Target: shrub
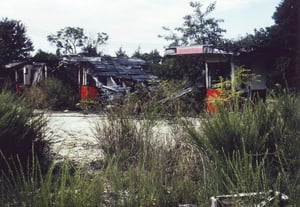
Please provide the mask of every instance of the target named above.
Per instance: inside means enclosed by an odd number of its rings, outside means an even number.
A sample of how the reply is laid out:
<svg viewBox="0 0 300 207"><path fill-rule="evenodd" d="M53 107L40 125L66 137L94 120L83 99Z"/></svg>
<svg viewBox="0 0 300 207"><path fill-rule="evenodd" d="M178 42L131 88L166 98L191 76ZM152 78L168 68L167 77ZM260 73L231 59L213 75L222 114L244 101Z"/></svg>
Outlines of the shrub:
<svg viewBox="0 0 300 207"><path fill-rule="evenodd" d="M32 159L31 164L32 168L29 170L25 170L18 162L7 164L8 172L1 172L0 189L1 187L0 196L0 206L10 207L17 206L54 207L85 207L104 206L105 202L104 191L104 183L106 175L105 173L100 175L98 174L90 175L87 168L79 168L72 172L70 170L70 166L68 165L68 161L63 162L58 169L55 161L52 162L45 174L43 174L39 163L37 159Z"/></svg>
<svg viewBox="0 0 300 207"><path fill-rule="evenodd" d="M64 83L60 80L55 78L49 77L38 84L40 85L33 86L29 89L26 91L25 95L27 102L29 102L33 107L41 109L59 110L68 109L74 109L76 104L77 98L75 94L76 94L76 88L71 88L71 86L67 84L69 83Z"/></svg>
<svg viewBox="0 0 300 207"><path fill-rule="evenodd" d="M43 114L34 113L33 109L26 105L23 98L9 92L5 91L0 93L0 149L6 158L16 158L18 155L22 163L26 162L27 159L31 158L31 155L33 148L35 152L41 159L44 158L45 152L48 143L43 139L45 131L46 120L43 116Z"/></svg>
<svg viewBox="0 0 300 207"><path fill-rule="evenodd" d="M263 191L271 189L288 192L291 197L292 203L296 203L299 199L296 195L299 190L299 151L300 147L299 142L299 96L289 93L280 94L282 95L269 97L265 102L259 102L253 105L250 101L244 101L242 107L233 107L229 105L225 107L219 106L219 112L207 114L201 120L201 130L197 130L191 126L187 128L192 141L198 148L207 155L208 160L211 160L211 166L216 171L211 174L222 193L230 193L242 191Z"/></svg>
<svg viewBox="0 0 300 207"><path fill-rule="evenodd" d="M158 84L154 86L152 90L147 89L142 85L137 85L134 92L127 94L125 102L130 110L128 110L135 113L133 114L150 114L167 118L167 117L186 116L195 116L200 112L203 107L203 101L200 99L204 97L203 90L195 86L193 86L186 81L167 81L161 80Z"/></svg>
<svg viewBox="0 0 300 207"><path fill-rule="evenodd" d="M155 128L166 121L151 119L143 119L135 120L120 108L110 114L109 113L107 122L103 124L103 120L97 124L95 135L105 153L106 157L110 161L107 165L113 166L109 175L112 175L108 178L111 188L111 194L115 196L114 198L116 206L175 206L179 203L200 203L199 199L204 195L199 196L202 188L204 189L203 180L203 160L199 151L185 141L186 136L180 127L173 126L169 126L171 132L166 139L170 139L170 142L163 141L164 137L158 137L155 132Z"/></svg>

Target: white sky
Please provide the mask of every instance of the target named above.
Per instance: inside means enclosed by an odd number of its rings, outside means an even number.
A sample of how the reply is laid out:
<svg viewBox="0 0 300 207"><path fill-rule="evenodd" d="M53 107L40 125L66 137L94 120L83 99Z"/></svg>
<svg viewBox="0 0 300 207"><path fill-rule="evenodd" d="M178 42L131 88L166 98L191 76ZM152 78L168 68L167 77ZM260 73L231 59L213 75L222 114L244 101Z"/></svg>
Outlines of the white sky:
<svg viewBox="0 0 300 207"><path fill-rule="evenodd" d="M155 49L162 51L168 42L162 38L156 37L160 34L167 34L161 27L166 26L172 28L181 26L185 15L194 13L192 9L189 5L190 0L0 0L0 18L7 18L21 21L27 27L27 35L32 41L36 50L41 49L48 52L55 52L55 48L49 44L46 37L50 34L56 34L57 31L68 26L75 27L80 27L84 29L86 35L93 37L99 32L106 32L109 36L108 44L99 48L106 54L114 55L117 50L121 47L129 56L140 47L142 52L149 52ZM274 24L272 16L276 8L282 0L217 0L216 8L211 15L218 19L223 19L224 23L220 24L221 27L227 30L225 37L230 38L236 38L247 33L253 33L254 28L263 28ZM214 1L212 0L198 0L205 5ZM207 7L203 5L203 10Z"/></svg>

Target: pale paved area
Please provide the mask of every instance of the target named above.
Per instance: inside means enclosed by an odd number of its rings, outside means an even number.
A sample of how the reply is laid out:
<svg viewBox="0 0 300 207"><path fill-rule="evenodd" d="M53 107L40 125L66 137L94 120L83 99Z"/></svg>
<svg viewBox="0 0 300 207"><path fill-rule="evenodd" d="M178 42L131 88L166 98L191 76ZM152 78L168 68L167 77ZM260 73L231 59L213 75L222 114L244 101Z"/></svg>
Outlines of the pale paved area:
<svg viewBox="0 0 300 207"><path fill-rule="evenodd" d="M98 140L95 138L95 134L94 129L96 123L104 123L107 117L95 114L91 114L85 115L81 113L77 113L69 112L65 113L63 112L59 113L55 112L56 113L46 113L46 117L48 117L48 137L53 143L51 150L58 155L57 159L64 159L67 157L71 160L81 162L79 161L90 162L96 161L104 157L102 151L99 146ZM178 132L174 130L174 124L170 123L171 122L160 121L152 128L155 140L153 141L167 144L171 144L174 137L178 135Z"/></svg>
<svg viewBox="0 0 300 207"><path fill-rule="evenodd" d="M59 154L58 159L67 157L72 160L84 160L93 161L97 160L103 156L101 149L99 148L97 140L95 138L93 130L93 125L99 118L99 116L93 115L84 115L80 113L53 113L45 115L48 117L48 127L49 129L48 136L53 143L52 147L52 151Z"/></svg>

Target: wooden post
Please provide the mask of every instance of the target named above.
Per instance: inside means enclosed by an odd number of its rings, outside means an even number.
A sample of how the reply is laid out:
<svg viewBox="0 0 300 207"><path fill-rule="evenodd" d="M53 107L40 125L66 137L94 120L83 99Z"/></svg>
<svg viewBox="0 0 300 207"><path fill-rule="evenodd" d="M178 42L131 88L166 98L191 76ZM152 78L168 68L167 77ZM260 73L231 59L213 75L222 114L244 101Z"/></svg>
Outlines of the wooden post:
<svg viewBox="0 0 300 207"><path fill-rule="evenodd" d="M230 61L231 71L231 80L232 90L236 89L235 88L235 66L232 60Z"/></svg>
<svg viewBox="0 0 300 207"><path fill-rule="evenodd" d="M207 61L205 61L205 69L206 83L206 88L207 90L210 86L209 76L208 65Z"/></svg>

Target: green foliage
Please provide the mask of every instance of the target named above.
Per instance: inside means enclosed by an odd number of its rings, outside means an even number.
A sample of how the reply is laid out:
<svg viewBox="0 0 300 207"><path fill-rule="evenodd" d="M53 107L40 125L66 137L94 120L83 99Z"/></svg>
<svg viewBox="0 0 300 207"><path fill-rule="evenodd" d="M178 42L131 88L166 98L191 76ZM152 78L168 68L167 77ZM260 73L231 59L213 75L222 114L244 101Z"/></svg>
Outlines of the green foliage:
<svg viewBox="0 0 300 207"><path fill-rule="evenodd" d="M212 3L208 6L204 12L201 10L202 4L199 2L190 2L190 6L194 9L194 13L191 15L187 15L183 18L184 20L182 27L175 28L175 32L170 29L166 27L162 28L171 34L164 36L158 36L163 37L168 41L172 41L171 46L185 45L202 44L200 45L206 44L219 45L221 41L222 34L226 30L219 28L219 23L223 23L223 20L209 17L210 13L215 9L216 2Z"/></svg>
<svg viewBox="0 0 300 207"><path fill-rule="evenodd" d="M127 57L126 50L125 52L121 46L115 53L116 57Z"/></svg>
<svg viewBox="0 0 300 207"><path fill-rule="evenodd" d="M200 154L189 144L184 141L184 134L181 128L176 127L172 128L172 138L175 143L166 143L158 138L155 132L157 127L163 124L164 121L159 121L152 119L148 119L134 120L119 109L117 113L111 112L107 121L103 126L103 120L96 125L96 136L108 160L110 188L113 205L120 206L174 206L180 203L198 203L199 193L197 189L201 188L203 181L202 177L203 161Z"/></svg>
<svg viewBox="0 0 300 207"><path fill-rule="evenodd" d="M286 162L285 168L291 175L295 176L299 174L300 158L299 150L300 146L300 98L299 94L293 93L285 90L281 93L276 95L274 94L271 95L272 101L268 104L273 107L274 107L275 111L279 114L282 124L282 137L279 149L283 154L283 156Z"/></svg>
<svg viewBox="0 0 300 207"><path fill-rule="evenodd" d="M17 60L23 60L28 57L29 57L31 51L33 51L33 45L31 41L27 36L26 33L26 29L24 25L19 21L15 20L10 20L6 18L5 18L0 21L0 64L4 64Z"/></svg>
<svg viewBox="0 0 300 207"><path fill-rule="evenodd" d="M185 56L177 56L172 58L172 57L165 58L162 63L162 69L160 72L160 76L162 79L169 80L182 80L186 79L190 81L195 84L205 82L205 76L202 70L203 70L204 66L204 61L201 60L201 57L199 60L199 56L195 55L189 55Z"/></svg>
<svg viewBox="0 0 300 207"><path fill-rule="evenodd" d="M186 81L168 81L162 80L157 83L154 83L154 90L147 90L141 85L136 85L135 92L128 94L125 101L128 111L137 115L142 115L148 116L149 114L152 116L159 116L167 118L179 116L193 116L199 113L203 107L203 103L201 98L205 95L200 93L203 92L198 88L193 86ZM185 94L183 93L188 92Z"/></svg>
<svg viewBox="0 0 300 207"><path fill-rule="evenodd" d="M299 193L299 129L299 95L285 92L279 95L269 97L266 102L259 102L254 105L250 102L245 102L242 108L232 107L220 107L219 112L207 114L201 121L201 127L200 131L193 128L188 128L189 133L192 140L199 149L206 154L216 172L213 176L216 183L222 193L252 192L265 192L269 189L276 190L283 192L288 192L291 199L291 203L297 203L299 199L296 195Z"/></svg>
<svg viewBox="0 0 300 207"><path fill-rule="evenodd" d="M173 120L173 124L163 119L153 119L152 114L144 115L144 119L132 119L129 108L123 107L112 108L107 115L107 119L103 120L95 125L95 137L99 140L99 144L104 151L105 160L102 166L92 171L85 167L74 168L67 159L59 168L54 160L46 174L41 173L38 162L32 158L30 172L18 167L18 162L12 165L8 165L10 170L1 175L0 182L1 189L0 200L0 206L140 206L176 206L180 203L192 203L201 206L208 206L210 196L226 193L253 192L265 192L269 190L277 190L283 192L289 196L289 204L298 205L299 182L299 95L287 93L274 96L265 103L249 104L236 111L232 108L202 117L200 125L189 125L186 132L181 122ZM159 133L164 125L170 127L165 141ZM196 119L179 118L182 120L191 124ZM258 197L253 197L248 202L257 202ZM193 144L188 140L193 136ZM261 196L258 201L267 197Z"/></svg>
<svg viewBox="0 0 300 207"><path fill-rule="evenodd" d="M81 54L87 56L96 56L101 55L101 52L98 50L99 46L106 44L107 39L108 41L109 35L108 37L107 33L101 32L102 33L97 33L97 37L96 39L92 38L88 38L86 43L82 50L83 50Z"/></svg>
<svg viewBox="0 0 300 207"><path fill-rule="evenodd" d="M76 89L72 89L68 84L64 83L60 80L55 78L48 77L48 78L42 81L39 85L33 86L26 91L25 96L26 101L34 107L39 109L62 110L67 109L71 109L75 108L76 100Z"/></svg>
<svg viewBox="0 0 300 207"><path fill-rule="evenodd" d="M151 51L149 52L151 53L141 53L140 48L138 48L134 53L132 56L132 57L139 58L145 60L147 64L145 65L144 69L145 71L157 76L161 78L165 78L164 72L163 69L163 65L161 64L162 58L162 57L156 49Z"/></svg>
<svg viewBox="0 0 300 207"><path fill-rule="evenodd" d="M184 141L184 134L181 128L174 127L171 131L175 144L165 143L158 139L153 126L163 124L163 122L157 123L153 120L142 120L135 122L124 114L119 113L118 117L114 114L109 115L108 123L102 127L95 128L100 144L106 153L106 161L104 165L90 174L90 169L83 167L72 169L67 160L58 167L55 161L50 165L46 174L42 174L38 163L35 159L31 165L33 166L26 176L18 164L8 165L9 172L1 175L0 182L0 206L70 206L74 207L81 206L176 206L180 203L204 203L198 200L203 196L198 190L203 188L202 169L203 169L201 155L189 144ZM114 141L102 142L109 139Z"/></svg>
<svg viewBox="0 0 300 207"><path fill-rule="evenodd" d="M35 62L39 62L46 63L48 67L55 67L57 66L59 61L59 57L51 53L48 53L41 50L38 50L36 54L34 55L33 59Z"/></svg>
<svg viewBox="0 0 300 207"><path fill-rule="evenodd" d="M31 157L32 149L33 147L39 158L44 159L45 157L45 151L48 146L48 142L43 139L46 121L42 114L33 113L33 109L26 105L22 97L19 97L7 91L0 92L0 149L5 157L9 159L14 159L19 155L20 161L24 164ZM1 167L3 170L3 161L1 158Z"/></svg>
<svg viewBox="0 0 300 207"><path fill-rule="evenodd" d="M83 168L78 169L73 173L71 173L70 168L67 161L57 168L55 161L50 165L45 175L42 172L38 159L32 159L31 169L26 172L18 162L11 164L7 163L8 173L1 172L1 180L0 185L1 189L0 198L0 205L9 207L16 206L20 206L53 207L57 206L62 207L93 206L103 206L104 180L99 175L92 176L87 173L87 169Z"/></svg>
<svg viewBox="0 0 300 207"><path fill-rule="evenodd" d="M67 55L77 54L79 49L86 53L92 52L96 51L98 46L105 43L108 39L108 35L105 33L98 33L97 36L96 40L92 40L88 38L89 37L84 34L84 29L77 27L67 27L58 31L56 34L48 35L47 38L50 43L56 46L57 50L57 54L60 55L62 49L62 54Z"/></svg>
<svg viewBox="0 0 300 207"><path fill-rule="evenodd" d="M249 102L248 98L251 98L248 90L250 88L251 82L259 82L259 76L255 74L251 73L251 69L247 69L242 66L238 66L240 67L235 68L235 72L234 72L232 80L226 80L222 77L219 77L219 81L217 83L213 84L213 88L218 89L220 93L220 96L214 97L209 97L209 102L213 103L215 108L223 107L227 107L228 108L233 107L234 109L235 110L240 108L243 103L245 103Z"/></svg>
<svg viewBox="0 0 300 207"><path fill-rule="evenodd" d="M143 150L145 140L141 140L145 135L142 133L148 133L143 131L144 127L142 125L140 129L137 129L135 121L129 117L121 110L116 110L119 112L110 112L108 115L108 119L107 123L103 123L99 122L96 126L96 138L98 139L101 146L107 156L117 157L119 159L118 162L126 168L127 167L126 162L132 163L136 162L139 158L140 154L139 150Z"/></svg>
<svg viewBox="0 0 300 207"><path fill-rule="evenodd" d="M273 19L275 20L275 24L270 27L258 29L254 29L254 34L249 34L236 41L227 40L223 47L225 50L251 53L255 56L263 57L269 71L268 71L272 86L278 83L288 87L295 88L299 90L300 86L299 77L300 77L299 72L300 59L299 58L300 50L298 46L299 44L299 35L300 31L299 22L299 18L300 2L297 0L282 0L273 15ZM275 54L274 51L278 51Z"/></svg>

